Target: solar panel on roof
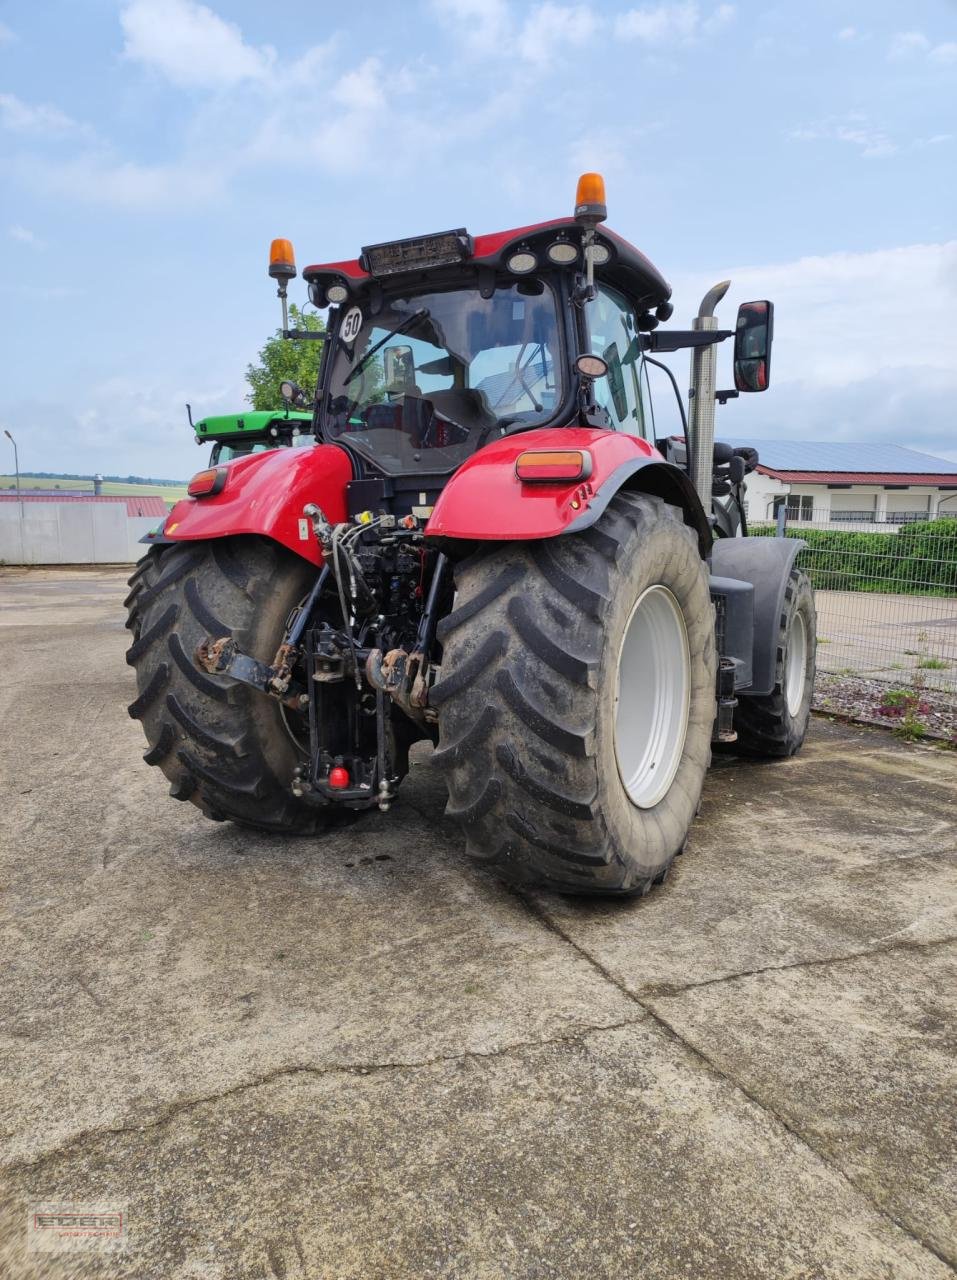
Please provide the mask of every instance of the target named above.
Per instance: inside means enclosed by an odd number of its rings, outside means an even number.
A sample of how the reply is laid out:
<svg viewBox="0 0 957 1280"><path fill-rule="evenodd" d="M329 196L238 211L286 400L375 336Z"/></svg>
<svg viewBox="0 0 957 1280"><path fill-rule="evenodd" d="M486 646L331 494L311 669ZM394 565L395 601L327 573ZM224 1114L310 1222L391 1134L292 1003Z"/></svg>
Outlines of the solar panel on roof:
<svg viewBox="0 0 957 1280"><path fill-rule="evenodd" d="M896 445L879 443L821 442L727 437L721 433L720 438L733 446L750 445L758 449L762 464L776 470L868 473L957 474L957 463Z"/></svg>

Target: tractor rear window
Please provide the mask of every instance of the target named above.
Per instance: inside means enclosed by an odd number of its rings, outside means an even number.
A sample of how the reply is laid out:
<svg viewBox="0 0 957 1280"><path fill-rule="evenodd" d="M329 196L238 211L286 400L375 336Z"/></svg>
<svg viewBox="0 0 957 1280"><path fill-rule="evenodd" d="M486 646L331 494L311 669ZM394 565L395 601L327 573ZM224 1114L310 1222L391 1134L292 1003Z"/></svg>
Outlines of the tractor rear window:
<svg viewBox="0 0 957 1280"><path fill-rule="evenodd" d="M343 439L390 472L450 471L480 447L516 424L539 425L551 419L563 398L557 301L550 287L540 281L524 280L497 289L489 299L472 288L389 297L374 316L358 306L345 309L339 323L330 388L325 405L325 437Z"/></svg>

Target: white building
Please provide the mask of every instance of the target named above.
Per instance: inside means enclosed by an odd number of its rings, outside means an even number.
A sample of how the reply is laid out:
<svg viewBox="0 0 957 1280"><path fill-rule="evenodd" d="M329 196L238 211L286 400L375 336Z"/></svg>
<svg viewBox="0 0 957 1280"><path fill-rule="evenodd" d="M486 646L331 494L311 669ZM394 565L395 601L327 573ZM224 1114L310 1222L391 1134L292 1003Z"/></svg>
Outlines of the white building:
<svg viewBox="0 0 957 1280"><path fill-rule="evenodd" d="M957 515L957 464L896 445L790 441L748 441L735 439L727 442L736 445L751 444L758 449L760 460L757 470L747 477L747 516L751 522L773 521L780 503L786 504L789 521L852 528L857 530Z"/></svg>

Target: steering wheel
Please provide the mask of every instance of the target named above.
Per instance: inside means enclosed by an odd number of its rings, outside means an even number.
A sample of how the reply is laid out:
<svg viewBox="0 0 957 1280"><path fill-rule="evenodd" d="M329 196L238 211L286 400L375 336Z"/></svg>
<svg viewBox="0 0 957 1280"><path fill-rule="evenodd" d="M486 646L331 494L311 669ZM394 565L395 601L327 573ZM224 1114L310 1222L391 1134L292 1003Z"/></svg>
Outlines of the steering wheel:
<svg viewBox="0 0 957 1280"><path fill-rule="evenodd" d="M536 412L541 412L542 407L531 390L525 378L525 371L535 356L534 348L524 367L521 362L526 349L530 344L525 341L520 349L512 376L501 395L491 407L495 410L505 403L515 383L519 382L523 390L533 405ZM538 343L535 348L540 351L542 344Z"/></svg>

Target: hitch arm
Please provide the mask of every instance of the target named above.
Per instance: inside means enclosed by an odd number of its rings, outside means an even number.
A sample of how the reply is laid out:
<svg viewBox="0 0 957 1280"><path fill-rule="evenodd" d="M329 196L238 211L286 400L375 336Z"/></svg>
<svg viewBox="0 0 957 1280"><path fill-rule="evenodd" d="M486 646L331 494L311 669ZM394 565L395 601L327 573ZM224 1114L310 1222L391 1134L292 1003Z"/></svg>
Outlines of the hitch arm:
<svg viewBox="0 0 957 1280"><path fill-rule="evenodd" d="M246 684L260 692L277 698L285 704L296 710L301 709L300 695L288 693L289 681L287 674L291 653L288 645L282 645L278 651L276 664L271 666L245 654L239 649L231 636L225 636L215 640L208 637L198 645L195 655L197 665L210 674L225 676Z"/></svg>
<svg viewBox="0 0 957 1280"><path fill-rule="evenodd" d="M251 657L240 650L230 635L214 639L208 636L196 649L195 660L200 668L214 675L223 675L249 685L258 691L278 698L293 709L301 709L301 695L289 693L293 666L299 650L300 641L329 574L329 566L324 565L308 596L301 606L277 651L271 666Z"/></svg>

